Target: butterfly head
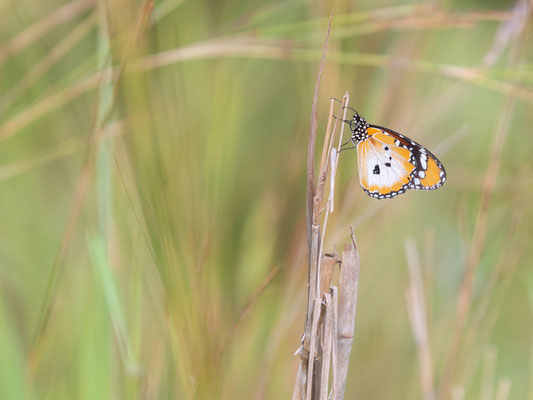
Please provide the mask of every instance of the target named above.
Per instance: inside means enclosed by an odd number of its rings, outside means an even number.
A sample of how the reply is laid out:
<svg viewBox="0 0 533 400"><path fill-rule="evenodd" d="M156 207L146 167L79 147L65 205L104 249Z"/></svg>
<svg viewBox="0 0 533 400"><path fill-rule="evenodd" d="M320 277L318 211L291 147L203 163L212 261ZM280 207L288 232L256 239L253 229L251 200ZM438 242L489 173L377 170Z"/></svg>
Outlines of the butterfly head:
<svg viewBox="0 0 533 400"><path fill-rule="evenodd" d="M367 130L369 126L365 119L356 112L353 117L349 122L349 125L352 132L352 136L356 141L360 141L364 140L368 137Z"/></svg>

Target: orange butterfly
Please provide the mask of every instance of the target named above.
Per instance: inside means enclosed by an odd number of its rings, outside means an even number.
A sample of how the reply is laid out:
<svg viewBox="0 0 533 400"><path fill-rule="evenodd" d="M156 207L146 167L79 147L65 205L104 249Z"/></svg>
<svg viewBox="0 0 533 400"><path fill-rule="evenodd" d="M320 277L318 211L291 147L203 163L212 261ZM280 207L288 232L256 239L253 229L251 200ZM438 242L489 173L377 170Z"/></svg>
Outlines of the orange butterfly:
<svg viewBox="0 0 533 400"><path fill-rule="evenodd" d="M369 124L354 109L355 114L352 120L343 120L349 125L353 135L343 146L351 142L357 147L359 176L361 186L369 196L379 199L391 198L403 193L408 189L431 190L436 189L443 185L446 180L446 172L440 161L427 149L409 138L387 128Z"/></svg>

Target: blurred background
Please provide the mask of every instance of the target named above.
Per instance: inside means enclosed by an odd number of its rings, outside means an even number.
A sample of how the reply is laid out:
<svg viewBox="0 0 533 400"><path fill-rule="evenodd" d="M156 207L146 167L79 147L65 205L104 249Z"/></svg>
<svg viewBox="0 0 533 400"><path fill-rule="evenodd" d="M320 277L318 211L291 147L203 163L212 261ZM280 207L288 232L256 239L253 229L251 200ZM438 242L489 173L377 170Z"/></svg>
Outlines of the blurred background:
<svg viewBox="0 0 533 400"><path fill-rule="evenodd" d="M312 99L333 2L294 0L220 1L144 0L0 0L0 331L0 398L5 399L279 399L291 397L299 360L294 355L304 326L307 274L305 223L306 157ZM338 0L336 5L318 99L318 148L320 152L329 112L329 99L350 92L350 102L369 122L392 128L426 145L444 163L449 177L442 189L430 192L412 191L388 202L367 197L359 186L355 151L342 153L337 177L335 211L330 217L324 251L341 249L353 224L360 251L361 267L356 328L345 398L372 399L422 399L417 345L411 328L406 298L409 262L421 266L431 362L435 393L448 388L453 399L533 399L533 272L532 268L533 124L532 27L529 1L434 0Z"/></svg>

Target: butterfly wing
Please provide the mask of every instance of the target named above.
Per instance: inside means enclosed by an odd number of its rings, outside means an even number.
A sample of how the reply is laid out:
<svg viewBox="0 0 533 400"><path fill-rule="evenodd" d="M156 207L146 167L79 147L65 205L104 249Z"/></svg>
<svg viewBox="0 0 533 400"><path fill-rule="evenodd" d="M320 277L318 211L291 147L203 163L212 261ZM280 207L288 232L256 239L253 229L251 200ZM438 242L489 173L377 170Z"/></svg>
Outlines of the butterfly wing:
<svg viewBox="0 0 533 400"><path fill-rule="evenodd" d="M441 163L434 155L421 145L402 135L387 128L371 125L367 130L369 138L357 144L360 183L367 194L372 197L380 199L390 198L403 193L408 189L432 190L442 186L446 179L446 173Z"/></svg>

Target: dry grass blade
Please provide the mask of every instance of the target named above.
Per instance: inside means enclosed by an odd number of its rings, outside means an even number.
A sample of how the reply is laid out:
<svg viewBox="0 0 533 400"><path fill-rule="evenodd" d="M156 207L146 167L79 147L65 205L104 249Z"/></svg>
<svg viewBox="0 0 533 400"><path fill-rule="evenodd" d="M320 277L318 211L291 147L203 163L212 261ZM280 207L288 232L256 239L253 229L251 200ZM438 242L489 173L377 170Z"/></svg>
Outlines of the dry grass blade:
<svg viewBox="0 0 533 400"><path fill-rule="evenodd" d="M313 198L316 191L314 171L315 167L315 157L316 135L318 116L317 108L318 94L322 72L325 64L325 59L331 27L335 6L333 6L331 13L325 40L324 46L313 97L311 115L307 159L307 177L306 194L307 198L306 219L306 227L308 243L308 248L311 249L311 225L313 224L315 216L313 214Z"/></svg>
<svg viewBox="0 0 533 400"><path fill-rule="evenodd" d="M320 236L320 227L316 225L312 225L311 237L312 239L310 251L310 266L308 277L308 297L306 319L306 324L304 342L304 347L310 339L311 325L313 309L313 299L317 298L318 267L319 240Z"/></svg>
<svg viewBox="0 0 533 400"><path fill-rule="evenodd" d="M323 197L328 167L328 158L331 162L330 173L330 191L326 207L326 210L322 230L322 236L320 241L317 272L318 276L322 276L321 268L322 270L323 249L327 227L329 214L333 211L333 202L335 190L335 179L338 162L337 161L337 155L340 150L344 131L344 124L341 125L341 131L339 141L338 150L336 151L332 148L335 135L336 124L330 141L329 138L329 134L326 134L326 139L324 143L324 147L327 148L327 154L329 154L329 159L326 155L323 167L319 172L319 186L314 200L319 205L314 208L318 211L313 216L313 224L318 223L318 217L319 211L322 207L323 203ZM348 92L343 98L343 103L344 107L339 111L343 111L344 115L343 119L345 120L349 98ZM318 283L317 293L320 294L322 291L320 286L321 282L319 278ZM331 114L329 117L330 121L332 117ZM336 121L338 122L339 118L337 117ZM328 128L330 125L328 122Z"/></svg>
<svg viewBox="0 0 533 400"><path fill-rule="evenodd" d="M318 93L320 85L320 81L325 62L325 58L333 15L335 7L333 7L331 14L314 93L312 104L307 160L306 207L306 229L308 249L308 288L307 307L304 334L300 350L299 348L301 373L299 377L302 382L301 396L305 393L305 398L310 399L313 392L313 371L315 360L318 321L320 317L321 301L317 289L319 282L318 272L320 240L320 227L315 222L318 212L318 202L315 196L316 191L314 167L315 159L316 136L318 115L317 109ZM295 389L295 395L299 389Z"/></svg>
<svg viewBox="0 0 533 400"><path fill-rule="evenodd" d="M305 400L311 400L311 396L313 391L314 382L313 379L316 351L316 343L318 339L317 335L318 331L318 326L321 314L321 299L317 298L314 302L313 312L312 316L313 318L311 326L310 343L309 358L309 362L307 370L307 378L306 393Z"/></svg>
<svg viewBox="0 0 533 400"><path fill-rule="evenodd" d="M304 380L302 379L303 373L304 375L303 368L303 363L299 363L298 371L296 377L294 389L292 397L292 400L300 400L303 398L304 388Z"/></svg>
<svg viewBox="0 0 533 400"><path fill-rule="evenodd" d="M331 355L332 373L331 390L329 398L333 400L338 399L336 390L337 386L338 374L337 368L338 364L337 355L338 325L338 289L334 286L332 289L333 315L333 327L334 329L332 341L332 351Z"/></svg>
<svg viewBox="0 0 533 400"><path fill-rule="evenodd" d="M332 298L330 293L326 293L324 296L325 300L325 323L323 324L322 337L323 342L322 361L322 368L320 376L321 378L319 400L327 400L328 390L328 385L330 366L330 360L332 347L332 343L334 331L334 322Z"/></svg>
<svg viewBox="0 0 533 400"><path fill-rule="evenodd" d="M418 252L414 240L410 238L405 241L408 268L411 282L406 292L407 305L408 313L418 351L418 356L420 368L420 374L423 397L426 400L431 400L435 399L435 393L433 381L433 372L427 322L427 316L423 284Z"/></svg>
<svg viewBox="0 0 533 400"><path fill-rule="evenodd" d="M337 342L337 384L335 389L336 395L339 400L344 398L348 368L354 332L356 312L360 265L358 252L356 243L353 239L352 241L344 245L341 268L340 280L339 299Z"/></svg>
<svg viewBox="0 0 533 400"><path fill-rule="evenodd" d="M320 277L320 286L321 290L320 294L320 298L323 298L324 295L330 291L330 287L334 271L337 264L341 262L341 260L337 254L324 254L322 264L322 269Z"/></svg>

